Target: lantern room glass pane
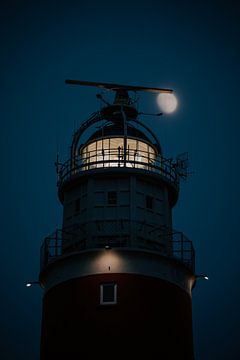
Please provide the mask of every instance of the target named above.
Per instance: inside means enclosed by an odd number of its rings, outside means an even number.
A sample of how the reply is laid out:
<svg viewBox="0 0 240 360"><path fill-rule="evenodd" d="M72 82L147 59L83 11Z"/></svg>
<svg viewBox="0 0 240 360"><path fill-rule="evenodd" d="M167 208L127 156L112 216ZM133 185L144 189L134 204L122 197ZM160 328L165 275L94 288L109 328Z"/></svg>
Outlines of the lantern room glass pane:
<svg viewBox="0 0 240 360"><path fill-rule="evenodd" d="M97 140L99 141L96 141L97 146L97 150L102 150L103 146L103 141L101 140Z"/></svg>
<svg viewBox="0 0 240 360"><path fill-rule="evenodd" d="M124 165L128 167L147 169L154 162L156 158L156 152L154 148L149 144L134 138L127 138L126 158L126 162L124 162L124 137L112 137L95 141L83 147L81 152L82 160L87 166L83 168L84 170L88 169L106 167L123 167Z"/></svg>

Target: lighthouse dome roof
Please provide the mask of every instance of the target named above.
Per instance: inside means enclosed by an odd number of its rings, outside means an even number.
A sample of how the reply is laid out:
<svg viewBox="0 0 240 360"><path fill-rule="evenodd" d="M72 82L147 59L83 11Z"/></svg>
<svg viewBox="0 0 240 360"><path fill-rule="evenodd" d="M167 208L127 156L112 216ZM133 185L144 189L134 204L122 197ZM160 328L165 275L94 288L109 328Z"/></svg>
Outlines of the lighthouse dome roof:
<svg viewBox="0 0 240 360"><path fill-rule="evenodd" d="M106 137L123 137L124 135L124 128L122 124L117 123L113 123L113 124L103 126L92 134L88 139L88 142ZM147 135L136 127L129 124L128 123L127 130L127 137L134 138L150 143L152 143L152 142Z"/></svg>

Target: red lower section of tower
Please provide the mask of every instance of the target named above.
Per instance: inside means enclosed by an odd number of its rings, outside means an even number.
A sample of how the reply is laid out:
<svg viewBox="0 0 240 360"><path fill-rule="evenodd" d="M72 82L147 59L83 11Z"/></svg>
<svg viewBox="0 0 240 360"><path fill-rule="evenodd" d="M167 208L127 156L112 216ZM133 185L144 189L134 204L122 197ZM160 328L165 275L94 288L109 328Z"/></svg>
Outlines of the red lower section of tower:
<svg viewBox="0 0 240 360"><path fill-rule="evenodd" d="M170 360L175 359L193 360L192 313L190 296L183 290L172 284L157 278L131 274L100 274L69 280L54 287L45 294L43 302L42 334L41 343L41 360L64 359L92 359L96 358L113 359L121 357L135 359L141 358ZM107 282L117 283L117 303L113 305L100 305L100 285Z"/></svg>

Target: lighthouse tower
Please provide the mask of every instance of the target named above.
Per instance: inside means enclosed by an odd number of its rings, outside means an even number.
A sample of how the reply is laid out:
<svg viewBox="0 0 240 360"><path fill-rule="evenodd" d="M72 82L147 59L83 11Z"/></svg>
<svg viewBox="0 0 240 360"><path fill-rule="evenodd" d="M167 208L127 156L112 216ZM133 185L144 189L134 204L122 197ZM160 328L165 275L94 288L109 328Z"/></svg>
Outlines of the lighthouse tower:
<svg viewBox="0 0 240 360"><path fill-rule="evenodd" d="M41 266L39 281L44 290L43 299L41 344L41 360L56 359L113 359L117 358L132 359L179 359L194 360L192 325L191 292L195 282L194 265L194 250L191 242L182 232L172 229L172 210L178 199L180 178L185 175L184 162L180 157L175 160L164 157L158 138L139 118L139 114L129 93L135 91L172 92L170 90L68 80L69 84L91 85L112 90L115 95L114 102L108 103L98 94L103 104L101 110L94 113L83 123L73 136L69 158L65 163L58 163L58 195L63 208L62 228L45 238L41 250Z"/></svg>

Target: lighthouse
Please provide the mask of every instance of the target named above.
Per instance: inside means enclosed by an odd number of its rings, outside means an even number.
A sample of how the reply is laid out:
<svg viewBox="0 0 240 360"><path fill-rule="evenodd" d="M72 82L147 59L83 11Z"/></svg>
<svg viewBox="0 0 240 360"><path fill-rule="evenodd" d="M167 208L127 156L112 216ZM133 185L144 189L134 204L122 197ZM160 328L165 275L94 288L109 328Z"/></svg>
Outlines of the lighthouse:
<svg viewBox="0 0 240 360"><path fill-rule="evenodd" d="M97 95L101 102L101 108L88 117L74 133L67 161L63 163L57 162L58 185L58 196L63 208L62 226L44 239L41 249L41 264L39 281L43 289L42 323L41 334L41 360L58 359L140 359L179 359L194 360L192 324L192 292L195 282L195 257L192 242L179 230L174 229L172 223L172 209L178 200L181 178L186 176L186 165L183 157L170 159L164 155L160 140L141 118L135 98L131 94L140 91L163 93L172 93L171 89L164 89L104 83L97 83L74 80L66 80L66 84L90 86L111 91L115 95L112 102L106 101L101 94Z"/></svg>

